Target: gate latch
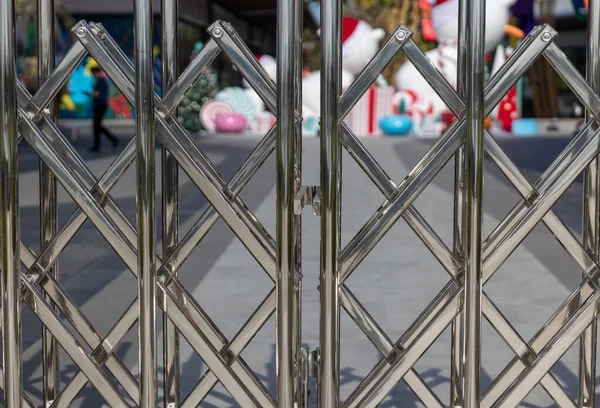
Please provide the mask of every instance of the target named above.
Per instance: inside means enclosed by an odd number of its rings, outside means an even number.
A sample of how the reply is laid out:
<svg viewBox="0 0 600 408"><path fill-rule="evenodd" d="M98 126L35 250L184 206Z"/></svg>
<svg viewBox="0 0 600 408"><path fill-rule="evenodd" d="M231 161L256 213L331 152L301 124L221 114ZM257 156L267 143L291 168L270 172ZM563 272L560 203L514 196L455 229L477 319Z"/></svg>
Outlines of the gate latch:
<svg viewBox="0 0 600 408"><path fill-rule="evenodd" d="M303 208L307 205L311 205L313 209L313 214L316 216L320 216L321 210L321 196L320 187L316 186L301 186L296 195L294 202L294 215L301 215Z"/></svg>

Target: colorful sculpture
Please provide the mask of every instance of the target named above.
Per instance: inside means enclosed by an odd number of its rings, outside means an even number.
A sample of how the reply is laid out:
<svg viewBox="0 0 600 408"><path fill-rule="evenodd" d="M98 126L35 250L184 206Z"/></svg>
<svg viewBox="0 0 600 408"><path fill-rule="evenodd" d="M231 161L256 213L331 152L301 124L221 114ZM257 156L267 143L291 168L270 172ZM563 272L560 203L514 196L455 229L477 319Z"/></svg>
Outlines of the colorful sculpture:
<svg viewBox="0 0 600 408"><path fill-rule="evenodd" d="M434 30L439 46L435 49L426 53L428 57L444 76L451 85L456 89L457 75L458 9L458 0L437 0L432 4L431 15L431 24ZM427 82L411 63L405 63L396 74L395 82L398 90L406 91L410 90L416 95L417 103L438 118L447 109L445 105ZM495 0L487 2L485 47L487 52L493 51L502 41L506 35L510 14L510 8L517 0Z"/></svg>

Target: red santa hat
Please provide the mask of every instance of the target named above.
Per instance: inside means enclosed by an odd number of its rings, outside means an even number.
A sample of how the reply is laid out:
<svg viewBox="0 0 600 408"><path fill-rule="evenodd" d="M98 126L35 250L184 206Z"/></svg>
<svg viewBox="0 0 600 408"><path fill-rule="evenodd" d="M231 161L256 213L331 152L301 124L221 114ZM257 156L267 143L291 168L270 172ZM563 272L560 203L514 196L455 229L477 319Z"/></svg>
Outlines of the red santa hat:
<svg viewBox="0 0 600 408"><path fill-rule="evenodd" d="M447 22L458 18L459 10L459 0L429 0L432 7L431 12L431 22L435 31L441 26Z"/></svg>
<svg viewBox="0 0 600 408"><path fill-rule="evenodd" d="M373 28L368 24L361 20L352 17L344 16L342 23L342 53L345 54L348 50L357 49L354 45L358 43L363 36L367 35L373 31Z"/></svg>

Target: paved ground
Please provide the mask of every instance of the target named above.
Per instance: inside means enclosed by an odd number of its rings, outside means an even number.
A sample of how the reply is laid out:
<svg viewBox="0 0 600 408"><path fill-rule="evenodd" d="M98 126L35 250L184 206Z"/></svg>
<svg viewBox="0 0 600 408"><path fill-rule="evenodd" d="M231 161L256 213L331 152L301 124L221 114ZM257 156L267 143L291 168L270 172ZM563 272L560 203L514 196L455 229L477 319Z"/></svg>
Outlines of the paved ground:
<svg viewBox="0 0 600 408"><path fill-rule="evenodd" d="M395 341L448 281L448 275L403 221L399 221L350 279L348 285ZM538 227L511 257L486 287L487 292L523 336L529 340L580 281L580 273L564 251L544 227ZM227 336L232 337L272 287L271 282L223 222L219 222L185 264L181 272L181 280ZM91 223L87 223L60 258L61 281L65 289L102 334L106 333L136 297L136 281ZM346 154L343 179L343 243L347 243L384 200L381 195ZM303 338L308 346L317 348L319 315L318 302L319 240L318 219L306 211L303 232L304 311ZM342 320L342 398L347 397L381 357L345 314ZM448 165L415 202L416 207L447 243L451 243L453 169ZM384 139L366 140L367 146L396 181L401 181L431 145L428 141ZM503 141L502 145L530 180L534 181L567 143L567 139L553 138ZM21 212L22 236L33 248L38 248L38 235L37 158L24 146L21 153ZM275 168L271 157L242 194L242 198L270 233L274 234ZM40 322L27 310L23 314L24 386L37 403L42 396ZM258 141L252 138L199 138L197 142L228 180ZM416 365L418 371L444 402L448 403L450 336L446 331ZM488 163L485 182L485 230L488 235L518 200L518 196L492 165ZM274 322L273 317L242 355L271 391L275 389ZM487 323L484 328L483 387L487 387L513 355ZM193 225L206 207L206 201L187 177L181 176L181 234ZM578 181L554 207L557 213L578 236L581 229L581 185ZM181 351L182 394L187 395L206 368L184 340ZM133 166L111 194L131 220L135 222L135 170ZM572 395L577 395L576 354L571 351L552 370ZM305 138L304 149L305 184L318 184L318 141ZM90 139L83 137L75 145L95 174L99 176L114 158L113 152L96 155L86 153ZM116 353L133 372L137 373L137 333L136 325ZM421 406L408 388L401 383L381 407ZM221 387L217 387L202 407L232 407L237 405ZM98 393L88 386L77 399L77 407L100 407L103 403ZM552 407L552 401L537 388L523 406ZM60 222L65 221L76 207L66 193L60 192ZM62 356L62 380L66 385L77 371L69 359Z"/></svg>

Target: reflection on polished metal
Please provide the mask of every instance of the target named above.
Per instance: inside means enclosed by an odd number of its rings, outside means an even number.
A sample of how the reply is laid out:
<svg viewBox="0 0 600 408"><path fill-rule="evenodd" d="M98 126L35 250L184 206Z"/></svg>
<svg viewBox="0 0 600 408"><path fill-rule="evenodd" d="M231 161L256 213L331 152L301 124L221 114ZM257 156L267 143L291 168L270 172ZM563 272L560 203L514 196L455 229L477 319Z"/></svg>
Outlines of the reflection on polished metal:
<svg viewBox="0 0 600 408"><path fill-rule="evenodd" d="M334 408L339 406L340 347L340 305L339 301L340 277L341 215L341 176L340 109L339 100L342 88L341 80L342 72L341 34L342 30L342 0L321 2L321 131L320 135L321 191L321 252L320 275L320 355L318 379L319 384L318 393L319 406L323 408Z"/></svg>
<svg viewBox="0 0 600 408"><path fill-rule="evenodd" d="M594 407L600 264L598 245L600 226L600 129L600 0L589 2L588 75L587 82L555 43L557 32L547 25L535 27L484 88L483 78L484 1L462 0L459 7L460 25L458 88L454 90L414 41L411 31L400 24L348 90L341 95L341 0L322 2L322 57L321 186L302 185L301 92L302 0L278 0L278 80L269 77L229 22L216 21L207 29L211 39L179 77L177 64L178 0L162 0L163 94L154 93L152 69L152 6L149 0L135 1L136 56L134 65L100 24L79 21L72 30L76 41L55 68L54 61L53 0L38 0L39 88L33 96L15 77L14 0L0 0L0 204L2 227L2 325L5 373L0 372L7 407L35 407L31 399L22 393L19 296L43 323L43 401L47 407L68 408L85 386L91 384L111 407L157 407L156 307L163 311L164 407L200 407L219 381L240 407L308 407L308 375L317 377L319 407L377 407L402 380L427 408L446 406L418 373L414 365L448 326L452 329L450 407L516 407L538 383L559 407ZM458 118L400 183L395 182L343 120L396 55L403 52ZM545 57L588 110L587 123L536 182L528 181L483 126L483 120L539 57ZM177 107L204 69L221 53L231 60L278 120L228 183L176 120ZM399 340L393 341L348 286L346 281L399 219L403 218L448 273L450 280ZM583 281L530 341L523 338L482 288L539 222L543 222L583 272ZM228 339L180 281L179 268L221 217L275 284L236 335ZM96 177L57 127L55 98L86 54L94 58L137 111L136 137L100 177ZM138 280L140 292L108 333L101 335L58 283L58 258L87 220L96 227ZM303 204L312 196L313 207L321 199L320 352L302 349L302 300L301 237ZM341 249L341 150L343 146L384 196L384 202L346 246ZM17 131L41 159L40 186L40 254L19 239L17 196ZM340 314L342 307L384 357L344 402L340 403ZM454 243L450 249L414 206L416 199L451 158L455 160ZM483 151L514 186L522 199L484 241L481 235ZM272 153L276 151L277 231L274 240L240 198L240 193ZM272 395L240 355L276 312L277 393ZM479 389L482 320L484 316L516 356L480 395ZM178 170L182 169L212 204L184 236L178 237ZM582 244L552 211L552 206L583 171L586 177ZM184 400L180 402L179 337L185 338L209 369ZM580 338L580 391L577 403L549 369ZM111 190L135 161L137 165L137 229L111 197ZM113 351L139 321L140 381ZM162 142L162 255L156 251L154 136ZM55 184L58 180L79 207L57 232ZM59 388L58 346L62 347L79 370L64 388ZM27 268L19 276L19 261Z"/></svg>
<svg viewBox="0 0 600 408"><path fill-rule="evenodd" d="M597 157L587 168L585 174L585 183L583 215L583 242L584 248L596 264L600 263L600 161ZM594 319L590 326L584 333L581 339L580 351L579 384L579 407L586 408L595 408L596 389L597 342L598 330L597 320ZM588 16L588 43L587 66L587 78L590 86L596 94L600 94L600 2L589 3ZM594 116L588 114L586 118L590 119ZM585 272L582 278L586 278Z"/></svg>
<svg viewBox="0 0 600 408"><path fill-rule="evenodd" d="M1 260L2 319L3 323L2 332L3 355L4 381L5 405L12 408L20 408L22 396L21 327L21 297L19 242L18 172L17 160L18 152L17 126L16 67L15 13L15 0L1 0L0 5L0 184Z"/></svg>
<svg viewBox="0 0 600 408"><path fill-rule="evenodd" d="M483 133L484 129L484 82L485 12L486 0L460 0L464 4L460 7L462 24L466 45L458 48L466 53L465 57L460 54L459 59L464 61L463 84L464 99L467 109L467 131L465 147L465 195L464 266L465 282L463 354L462 371L464 392L463 407L468 408L479 408L481 349L482 289L483 285L482 272L483 171L484 149Z"/></svg>
<svg viewBox="0 0 600 408"><path fill-rule="evenodd" d="M173 255L178 242L179 210L178 202L179 180L177 164L173 156L164 146L162 152L162 234L163 258L169 258ZM178 7L178 0L162 0L161 6L162 50L162 95L167 94L176 81L178 73L178 22L179 18ZM180 406L179 390L180 386L179 336L175 326L167 314L163 314L163 350L164 407L176 406ZM176 276L179 269L173 268L168 268L168 276ZM164 309L168 305L163 305Z"/></svg>
<svg viewBox="0 0 600 408"><path fill-rule="evenodd" d="M37 4L38 10L38 87L42 86L49 78L55 67L55 23L54 0L38 0ZM40 194L40 247L43 252L47 248L57 231L57 186L56 179L44 162L40 160L40 180L39 184ZM44 328L42 341L44 397L44 403L46 407L57 398L59 391L59 373L58 344L49 331ZM49 104L50 117L56 122L57 116L57 104L54 102ZM58 262L49 271L58 281ZM46 299L50 301L48 295Z"/></svg>

